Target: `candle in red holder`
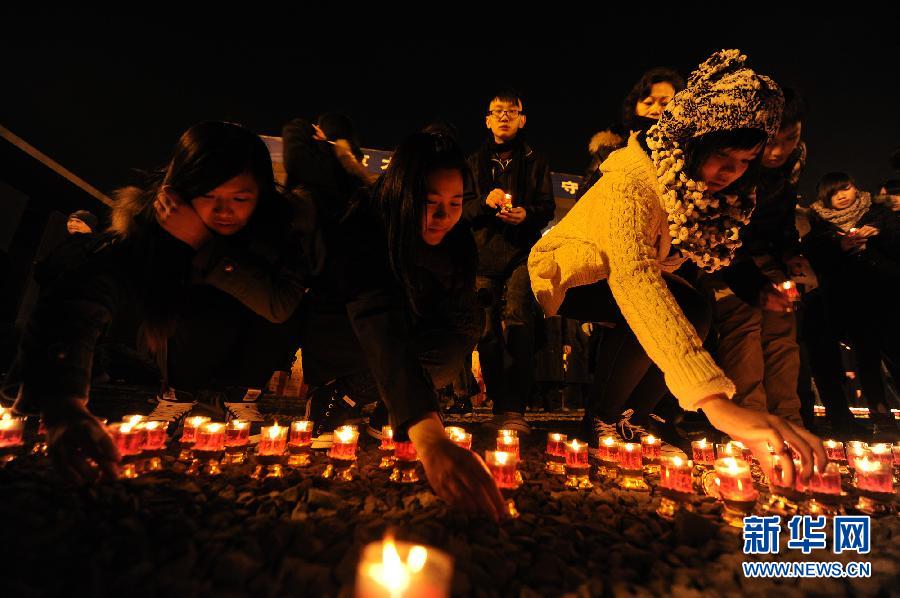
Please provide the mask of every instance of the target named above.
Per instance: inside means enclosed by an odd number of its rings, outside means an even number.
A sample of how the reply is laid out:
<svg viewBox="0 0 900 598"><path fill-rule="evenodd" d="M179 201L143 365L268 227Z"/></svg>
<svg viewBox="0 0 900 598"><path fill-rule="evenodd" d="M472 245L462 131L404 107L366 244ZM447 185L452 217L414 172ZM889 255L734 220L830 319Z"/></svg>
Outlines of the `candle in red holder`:
<svg viewBox="0 0 900 598"><path fill-rule="evenodd" d="M142 415L135 414L123 416L121 422L130 424L134 426L146 420L146 416Z"/></svg>
<svg viewBox="0 0 900 598"><path fill-rule="evenodd" d="M159 451L165 448L167 437L168 421L152 420L142 422L136 426L144 430L145 435L144 442L144 450L151 451Z"/></svg>
<svg viewBox="0 0 900 598"><path fill-rule="evenodd" d="M263 426L261 429L260 440L257 447L257 456L281 456L285 451L287 443L288 431L288 427L280 426L276 423L271 426Z"/></svg>
<svg viewBox="0 0 900 598"><path fill-rule="evenodd" d="M800 296L799 292L796 287L795 283L791 280L781 283L781 290L785 297L786 298L793 303L800 301Z"/></svg>
<svg viewBox="0 0 900 598"><path fill-rule="evenodd" d="M445 427L445 432L452 441L459 446L466 449L471 450L472 444L472 434L467 432L461 427L452 427Z"/></svg>
<svg viewBox="0 0 900 598"><path fill-rule="evenodd" d="M691 461L686 460L679 456L663 458L661 461L661 470L660 485L665 488L678 492L686 494L692 494L692 473L693 465Z"/></svg>
<svg viewBox="0 0 900 598"><path fill-rule="evenodd" d="M2 420L0 418L0 448L16 447L22 445L23 441L24 429L25 422L24 418L11 417L9 413L5 413Z"/></svg>
<svg viewBox="0 0 900 598"><path fill-rule="evenodd" d="M894 444L892 446L893 462L895 466L900 466L900 444Z"/></svg>
<svg viewBox="0 0 900 598"><path fill-rule="evenodd" d="M857 487L861 490L879 493L893 493L893 482L891 469L878 460L867 456L858 460L856 465Z"/></svg>
<svg viewBox="0 0 900 598"><path fill-rule="evenodd" d="M843 442L832 440L826 440L823 444L827 456L830 461L841 462L846 461L846 456Z"/></svg>
<svg viewBox="0 0 900 598"><path fill-rule="evenodd" d="M715 461L716 481L722 499L738 502L756 501L758 494L753 486L749 464L742 460L732 457L726 457Z"/></svg>
<svg viewBox="0 0 900 598"><path fill-rule="evenodd" d="M854 468L857 468L857 462L866 459L874 460L874 457L868 449L861 446L854 446L849 449L848 456L849 465Z"/></svg>
<svg viewBox="0 0 900 598"><path fill-rule="evenodd" d="M729 442L724 444L716 444L716 454L718 458L732 457L745 461L744 448L733 442Z"/></svg>
<svg viewBox="0 0 900 598"><path fill-rule="evenodd" d="M868 444L862 441L857 441L855 440L847 442L847 448L851 451L858 449L861 450L868 450Z"/></svg>
<svg viewBox="0 0 900 598"><path fill-rule="evenodd" d="M312 422L307 420L296 420L291 423L290 430L289 443L294 446L304 447L312 444Z"/></svg>
<svg viewBox="0 0 900 598"><path fill-rule="evenodd" d="M194 447L194 451L209 452L216 452L223 451L225 446L225 423L207 422L200 426L197 432Z"/></svg>
<svg viewBox="0 0 900 598"><path fill-rule="evenodd" d="M573 439L573 440L565 444L566 450L566 466L573 468L589 468L588 451L588 445L577 440L578 439Z"/></svg>
<svg viewBox="0 0 900 598"><path fill-rule="evenodd" d="M841 476L839 468L836 463L831 462L827 464L824 472L819 472L817 466L814 466L814 472L810 479L808 488L813 494L836 495L840 495L842 491L841 486Z"/></svg>
<svg viewBox="0 0 900 598"><path fill-rule="evenodd" d="M514 454L517 461L520 459L520 455L519 448L520 446L518 437L502 435L497 438L497 450L503 452L509 452Z"/></svg>
<svg viewBox="0 0 900 598"><path fill-rule="evenodd" d="M891 445L886 443L870 444L869 449L875 459L881 461L885 466L889 468L892 466L893 458Z"/></svg>
<svg viewBox="0 0 900 598"><path fill-rule="evenodd" d="M393 431L391 426L387 425L382 427L382 436L379 448L383 451L391 451L395 449L395 443L393 439Z"/></svg>
<svg viewBox="0 0 900 598"><path fill-rule="evenodd" d="M619 465L621 469L628 471L637 471L642 470L642 455L641 444L635 443L622 443L619 452Z"/></svg>
<svg viewBox="0 0 900 598"><path fill-rule="evenodd" d="M614 463L618 462L619 456L618 454L619 450L618 443L614 437L610 436L606 436L599 440L599 460L610 463Z"/></svg>
<svg viewBox="0 0 900 598"><path fill-rule="evenodd" d="M345 460L355 460L359 433L354 426L345 425L335 428L333 444L329 453L329 456L334 459ZM395 458L397 455L397 450L396 445L400 443L395 443Z"/></svg>
<svg viewBox="0 0 900 598"><path fill-rule="evenodd" d="M691 443L693 461L698 464L705 465L712 465L715 460L714 446L705 439Z"/></svg>
<svg viewBox="0 0 900 598"><path fill-rule="evenodd" d="M503 451L488 451L485 451L485 461L498 487L502 489L512 489L518 487L516 472L517 461L514 453Z"/></svg>
<svg viewBox="0 0 900 598"><path fill-rule="evenodd" d="M655 462L659 460L660 456L661 444L658 438L651 435L647 435L641 438L641 454L644 459L649 462Z"/></svg>
<svg viewBox="0 0 900 598"><path fill-rule="evenodd" d="M396 460L406 462L413 462L418 460L417 453L414 445L411 441L395 441L394 455Z"/></svg>
<svg viewBox="0 0 900 598"><path fill-rule="evenodd" d="M210 421L210 418L205 416L192 416L185 419L181 439L181 444L193 444L195 441L197 431L201 425Z"/></svg>
<svg viewBox="0 0 900 598"><path fill-rule="evenodd" d="M113 423L108 428L115 442L121 456L132 456L140 453L144 443L144 434L132 425L123 423Z"/></svg>
<svg viewBox="0 0 900 598"><path fill-rule="evenodd" d="M567 439L567 434L551 433L548 435L546 451L548 455L552 456L565 457L565 446Z"/></svg>
<svg viewBox="0 0 900 598"><path fill-rule="evenodd" d="M232 419L226 426L225 433L225 446L233 448L242 447L246 446L249 442L250 428L250 422L236 419Z"/></svg>

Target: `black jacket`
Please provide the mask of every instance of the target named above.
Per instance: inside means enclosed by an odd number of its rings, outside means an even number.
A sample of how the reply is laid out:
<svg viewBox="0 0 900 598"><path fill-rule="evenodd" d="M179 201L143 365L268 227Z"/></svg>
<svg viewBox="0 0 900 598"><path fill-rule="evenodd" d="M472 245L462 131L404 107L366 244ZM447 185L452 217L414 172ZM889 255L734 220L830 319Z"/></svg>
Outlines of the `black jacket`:
<svg viewBox="0 0 900 598"><path fill-rule="evenodd" d="M735 255L732 265L722 271L721 276L735 294L749 304L757 305L761 291L772 282L758 267L753 258L768 257L787 274L786 260L801 253L800 240L795 221L798 196L799 176L805 163L805 146L801 143L783 167L775 169L761 169L756 191L756 206L747 225L740 232L742 244Z"/></svg>
<svg viewBox="0 0 900 598"><path fill-rule="evenodd" d="M470 223L478 250L478 274L488 276L506 276L517 266L526 260L531 247L540 237L541 232L554 217L555 207L550 170L547 159L524 142L514 151L510 163L504 163L493 152L489 142L469 158L470 167L474 175L475 189L466 194L463 217ZM525 220L519 225L508 224L496 219L496 210L484 204L486 197L495 188L499 188L511 194L514 206L525 208L527 214Z"/></svg>

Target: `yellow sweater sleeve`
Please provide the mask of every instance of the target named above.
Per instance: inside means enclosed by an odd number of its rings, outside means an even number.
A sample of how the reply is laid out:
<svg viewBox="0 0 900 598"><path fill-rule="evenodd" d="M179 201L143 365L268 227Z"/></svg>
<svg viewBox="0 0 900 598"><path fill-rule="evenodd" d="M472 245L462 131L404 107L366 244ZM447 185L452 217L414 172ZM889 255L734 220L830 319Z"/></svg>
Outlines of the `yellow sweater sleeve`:
<svg viewBox="0 0 900 598"><path fill-rule="evenodd" d="M712 394L725 394L730 398L735 392L734 386L703 347L701 341L665 283L656 256L653 233L660 229L654 219L659 217L655 190L638 185L630 178L616 172L607 183L609 192L599 204L599 245L609 268L608 283L623 315L647 354L664 374L667 385L683 408L690 410L702 399Z"/></svg>

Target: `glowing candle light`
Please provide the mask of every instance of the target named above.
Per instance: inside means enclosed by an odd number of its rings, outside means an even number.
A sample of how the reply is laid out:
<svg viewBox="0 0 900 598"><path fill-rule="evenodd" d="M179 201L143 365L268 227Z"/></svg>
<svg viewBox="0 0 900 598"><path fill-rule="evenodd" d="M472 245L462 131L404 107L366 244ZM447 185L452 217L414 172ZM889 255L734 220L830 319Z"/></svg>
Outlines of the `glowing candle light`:
<svg viewBox="0 0 900 598"><path fill-rule="evenodd" d="M679 456L663 458L661 461L661 466L660 485L664 488L685 494L692 494L692 473L693 465L691 461L686 460Z"/></svg>
<svg viewBox="0 0 900 598"><path fill-rule="evenodd" d="M193 444L196 439L196 435L197 431L201 425L210 421L210 418L205 416L192 416L185 419L181 439L181 444Z"/></svg>
<svg viewBox="0 0 900 598"><path fill-rule="evenodd" d="M194 447L195 451L209 453L223 451L225 446L225 424L216 422L208 422L201 425L197 431Z"/></svg>
<svg viewBox="0 0 900 598"><path fill-rule="evenodd" d="M261 429L260 440L257 447L257 455L262 456L280 456L284 454L287 445L288 427L280 426L276 423L271 426L263 426Z"/></svg>
<svg viewBox="0 0 900 598"><path fill-rule="evenodd" d="M808 488L813 494L832 495L841 495L841 476L839 467L834 461L827 464L824 472L819 472L818 467L814 465L814 472L810 479Z"/></svg>
<svg viewBox="0 0 900 598"><path fill-rule="evenodd" d="M641 438L641 454L644 459L649 462L654 462L658 461L660 457L661 445L659 439L652 435L648 435Z"/></svg>
<svg viewBox="0 0 900 598"><path fill-rule="evenodd" d="M546 453L551 456L565 456L565 444L567 440L567 434L551 433L548 435Z"/></svg>
<svg viewBox="0 0 900 598"><path fill-rule="evenodd" d="M355 460L359 433L354 426L345 425L335 429L333 443L329 455L332 459L347 460ZM395 447L395 457L397 455Z"/></svg>
<svg viewBox="0 0 900 598"><path fill-rule="evenodd" d="M449 594L449 587L453 569L452 558L433 548L396 542L391 538L387 538L383 541L367 545L363 552L357 571L355 595L358 598L411 598L415 597L446 598Z"/></svg>
<svg viewBox="0 0 900 598"><path fill-rule="evenodd" d="M743 447L733 442L729 442L724 444L716 444L716 454L718 458L733 457L738 459L745 460Z"/></svg>
<svg viewBox="0 0 900 598"><path fill-rule="evenodd" d="M228 422L225 431L225 446L234 448L243 447L249 443L250 427L250 422L235 419Z"/></svg>
<svg viewBox="0 0 900 598"><path fill-rule="evenodd" d="M610 436L606 436L599 440L599 457L601 461L612 463L617 463L619 458L618 454L619 450L618 447L618 443L614 437Z"/></svg>
<svg viewBox="0 0 900 598"><path fill-rule="evenodd" d="M127 415L122 418L122 423L126 423L130 424L134 426L146 420L146 416L140 415L134 414L136 415Z"/></svg>
<svg viewBox="0 0 900 598"><path fill-rule="evenodd" d="M587 444L579 442L576 438L566 444L566 466L572 468L585 469L589 468L588 453L588 448Z"/></svg>
<svg viewBox="0 0 900 598"><path fill-rule="evenodd" d="M391 426L387 425L381 427L382 436L380 444L379 449L383 451L392 451L395 449L395 445L393 437L393 430Z"/></svg>
<svg viewBox="0 0 900 598"><path fill-rule="evenodd" d="M18 418L14 417L9 413L5 413L2 420L0 418L0 448L18 447L22 445L23 441L25 421L24 418Z"/></svg>
<svg viewBox="0 0 900 598"><path fill-rule="evenodd" d="M715 460L714 446L705 439L697 441L691 442L692 450L692 460L696 463L703 465L712 465Z"/></svg>
<svg viewBox="0 0 900 598"><path fill-rule="evenodd" d="M881 461L888 469L892 464L893 460L892 449L891 445L886 443L880 443L868 446L871 453L875 459Z"/></svg>
<svg viewBox="0 0 900 598"><path fill-rule="evenodd" d="M145 432L144 444L144 449L148 451L155 451L164 450L167 438L168 421L151 420L142 422L137 425Z"/></svg>
<svg viewBox="0 0 900 598"><path fill-rule="evenodd" d="M452 441L459 446L466 449L471 450L472 444L472 434L466 432L463 428L452 426L444 428L446 433L450 439Z"/></svg>
<svg viewBox="0 0 900 598"><path fill-rule="evenodd" d="M835 462L842 462L846 461L846 455L843 442L828 439L823 443L828 459Z"/></svg>
<svg viewBox="0 0 900 598"><path fill-rule="evenodd" d="M893 482L891 469L878 460L866 456L858 460L856 465L857 487L861 490L880 493L893 493Z"/></svg>
<svg viewBox="0 0 900 598"><path fill-rule="evenodd" d="M745 462L734 457L726 457L715 461L716 482L721 496L724 500L739 502L755 501L758 495L752 484L749 465Z"/></svg>
<svg viewBox="0 0 900 598"><path fill-rule="evenodd" d="M498 487L502 489L510 489L518 487L516 472L517 461L514 453L502 451L485 451L485 461Z"/></svg>
<svg viewBox="0 0 900 598"><path fill-rule="evenodd" d="M121 456L126 457L140 454L144 443L144 434L139 431L133 425L124 423L115 423L108 426L108 430L113 438Z"/></svg>
<svg viewBox="0 0 900 598"><path fill-rule="evenodd" d="M635 443L623 443L619 452L619 465L621 469L628 471L637 471L642 470L642 451L641 444Z"/></svg>
<svg viewBox="0 0 900 598"><path fill-rule="evenodd" d="M311 445L312 441L312 422L307 420L296 420L291 423L289 442L292 446L305 447Z"/></svg>
<svg viewBox="0 0 900 598"><path fill-rule="evenodd" d="M519 446L520 447L518 436L500 435L497 440L497 451L510 452L514 454L517 461L520 460Z"/></svg>

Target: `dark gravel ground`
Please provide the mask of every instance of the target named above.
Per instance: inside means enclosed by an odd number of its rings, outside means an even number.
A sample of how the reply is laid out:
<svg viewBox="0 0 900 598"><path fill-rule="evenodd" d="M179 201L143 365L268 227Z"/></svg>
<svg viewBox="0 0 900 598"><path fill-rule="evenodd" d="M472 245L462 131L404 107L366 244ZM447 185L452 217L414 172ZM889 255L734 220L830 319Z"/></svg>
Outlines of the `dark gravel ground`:
<svg viewBox="0 0 900 598"><path fill-rule="evenodd" d="M522 470L525 482L514 498L522 517L496 524L452 511L430 492L425 482L403 487L389 483L387 471L379 470L374 440L361 440L359 479L344 484L319 478L327 459L319 453L311 467L261 482L249 477L250 465L236 467L217 477L190 476L169 456L167 471L87 488L74 488L58 478L45 458L26 456L0 469L0 541L5 549L2 595L19 597L65 595L108 596L314 596L350 596L361 547L392 530L398 538L442 548L456 559L452 590L456 596L618 595L749 596L889 596L900 592L900 518L891 515L872 526L872 553L834 555L829 548L808 556L784 546L788 533L785 525L780 554L763 557L744 556L740 532L721 523L720 506L711 499L698 500L696 513L684 513L671 523L655 515L656 494L622 491L603 483L582 492L565 489L561 478L543 473L543 435L539 431L524 443ZM871 579L744 579L740 562L754 559L780 561L871 561ZM476 450L487 449L494 434L473 424Z"/></svg>

